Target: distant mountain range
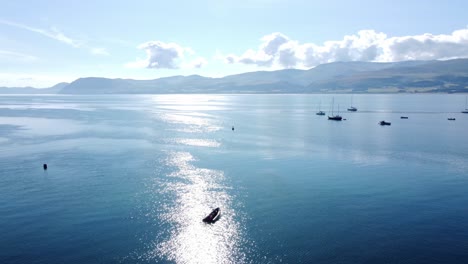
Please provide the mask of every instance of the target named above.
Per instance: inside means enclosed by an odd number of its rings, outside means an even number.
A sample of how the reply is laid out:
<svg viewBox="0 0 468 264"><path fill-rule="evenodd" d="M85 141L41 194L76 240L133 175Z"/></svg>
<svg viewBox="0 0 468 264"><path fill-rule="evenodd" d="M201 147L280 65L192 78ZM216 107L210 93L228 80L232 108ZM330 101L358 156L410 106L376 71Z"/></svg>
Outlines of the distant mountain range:
<svg viewBox="0 0 468 264"><path fill-rule="evenodd" d="M114 79L92 77L78 79L71 83L60 83L50 88L42 89L28 88L10 88L0 87L0 93L34 93L85 94L157 94L180 93L377 93L436 92L449 93L468 92L468 58L442 61L410 61L390 63L360 62L338 62L323 64L308 70L289 69L274 71L264 71L252 72L228 76L221 78L210 78L197 75L168 77L150 80Z"/></svg>
<svg viewBox="0 0 468 264"><path fill-rule="evenodd" d="M69 83L63 82L55 85L49 88L42 88L42 89L30 87L0 87L0 94L55 94L60 93L60 92L65 86L69 85Z"/></svg>

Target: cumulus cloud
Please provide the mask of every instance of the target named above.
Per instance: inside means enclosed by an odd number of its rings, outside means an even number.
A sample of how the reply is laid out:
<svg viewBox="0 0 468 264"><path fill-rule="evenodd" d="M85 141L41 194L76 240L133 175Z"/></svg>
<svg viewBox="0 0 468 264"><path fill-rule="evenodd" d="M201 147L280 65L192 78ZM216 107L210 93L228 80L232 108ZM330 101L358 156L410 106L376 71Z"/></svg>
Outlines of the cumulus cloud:
<svg viewBox="0 0 468 264"><path fill-rule="evenodd" d="M265 36L261 39L262 43L257 51L252 49L247 50L242 56L238 56L231 54L225 57L225 61L231 64L236 63L251 64L268 67L273 65L274 60L276 55L278 55L279 50L282 45L287 44L290 40L284 35L280 33L272 33L272 34Z"/></svg>
<svg viewBox="0 0 468 264"><path fill-rule="evenodd" d="M195 52L191 48L182 46L176 43L167 43L160 41L148 41L138 46L138 49L145 50L147 57L144 59L138 59L134 62L126 64L128 67L139 68L167 69L190 68L199 68L208 63L204 58L200 57L190 61L190 57L194 56Z"/></svg>
<svg viewBox="0 0 468 264"><path fill-rule="evenodd" d="M438 60L468 57L468 28L455 31L447 35L443 34L439 35L426 34L411 36L389 37L384 33L371 30L361 30L356 34L344 36L342 40L324 42L321 46L313 43L300 43L280 33L273 33L262 38L260 46L256 50L250 49L239 55L229 54L223 58L225 62L231 64L236 63L251 64L263 67L292 68L308 68L324 63L339 61L357 61L390 62L409 60Z"/></svg>
<svg viewBox="0 0 468 264"><path fill-rule="evenodd" d="M142 44L137 48L146 50L148 63L147 66L149 68L167 68L172 69L177 68L177 60L183 57L184 53L184 48L179 45L175 43L166 43L158 41L151 41Z"/></svg>

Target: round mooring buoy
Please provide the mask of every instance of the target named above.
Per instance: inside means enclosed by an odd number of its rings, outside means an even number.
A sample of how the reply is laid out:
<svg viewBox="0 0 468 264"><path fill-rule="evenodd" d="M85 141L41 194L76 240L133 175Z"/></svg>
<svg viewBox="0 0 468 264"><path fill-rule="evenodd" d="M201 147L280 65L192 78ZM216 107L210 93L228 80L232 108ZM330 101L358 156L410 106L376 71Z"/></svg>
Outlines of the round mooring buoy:
<svg viewBox="0 0 468 264"><path fill-rule="evenodd" d="M47 164L43 164L43 169L46 170L47 170Z"/></svg>
<svg viewBox="0 0 468 264"><path fill-rule="evenodd" d="M232 126L232 131L234 131L234 126Z"/></svg>

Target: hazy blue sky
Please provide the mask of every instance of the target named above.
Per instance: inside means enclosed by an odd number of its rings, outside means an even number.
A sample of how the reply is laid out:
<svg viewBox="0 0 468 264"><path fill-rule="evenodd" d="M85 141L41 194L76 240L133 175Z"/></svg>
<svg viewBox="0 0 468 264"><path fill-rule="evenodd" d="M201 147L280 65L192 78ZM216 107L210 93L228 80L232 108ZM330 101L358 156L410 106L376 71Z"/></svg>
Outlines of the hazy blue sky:
<svg viewBox="0 0 468 264"><path fill-rule="evenodd" d="M394 61L418 59L443 59L468 57L468 1L371 0L349 1L254 0L242 1L207 0L189 1L106 1L102 0L84 1L58 1L46 0L14 1L0 0L0 86L27 86L47 87L61 81L72 81L80 77L95 76L117 78L152 79L166 76L199 74L205 76L220 76L249 71L294 68L307 69L326 62L355 60L376 61Z"/></svg>

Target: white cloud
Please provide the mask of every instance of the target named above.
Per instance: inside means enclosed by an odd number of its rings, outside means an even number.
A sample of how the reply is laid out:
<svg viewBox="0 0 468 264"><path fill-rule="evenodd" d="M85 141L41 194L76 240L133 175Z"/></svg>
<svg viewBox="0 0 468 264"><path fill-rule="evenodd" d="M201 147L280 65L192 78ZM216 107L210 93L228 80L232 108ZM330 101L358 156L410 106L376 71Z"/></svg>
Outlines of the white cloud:
<svg viewBox="0 0 468 264"><path fill-rule="evenodd" d="M15 61L30 62L38 60L38 58L34 56L17 52L10 51L6 50L0 50L0 59L4 61Z"/></svg>
<svg viewBox="0 0 468 264"><path fill-rule="evenodd" d="M138 48L146 50L148 64L147 65L148 68L167 68L171 69L178 68L177 60L183 57L184 49L179 45L175 43L166 43L158 41L152 41L141 44Z"/></svg>
<svg viewBox="0 0 468 264"><path fill-rule="evenodd" d="M408 60L426 60L462 58L468 57L468 28L455 31L448 35L439 35L425 34L412 36L390 37L383 33L372 30L361 30L357 34L344 36L342 40L325 42L321 45L310 43L299 43L280 33L275 33L265 36L261 39L262 43L257 50L249 49L239 56L232 54L223 57L224 61L231 64L236 63L251 64L263 67L286 68L306 68L313 67L319 64L337 61L361 61L390 62Z"/></svg>
<svg viewBox="0 0 468 264"><path fill-rule="evenodd" d="M108 51L104 48L91 48L90 50L93 55L99 55L108 56L110 55Z"/></svg>
<svg viewBox="0 0 468 264"><path fill-rule="evenodd" d="M199 68L208 63L204 58L200 57L193 60L189 59L196 54L191 48L182 46L176 43L167 43L160 41L148 41L138 46L138 49L145 50L147 57L144 59L138 59L133 62L127 63L126 66L132 68L142 68L165 69L194 68Z"/></svg>
<svg viewBox="0 0 468 264"><path fill-rule="evenodd" d="M77 48L81 46L81 43L77 40L75 40L65 35L57 29L56 28L52 28L52 30L46 30L25 25L9 21L4 20L0 20L0 23L6 25L26 30L37 33L49 38L54 39L61 42Z"/></svg>
<svg viewBox="0 0 468 264"><path fill-rule="evenodd" d="M91 54L96 55L110 55L104 48L100 48L92 47L88 45L84 41L72 38L66 35L54 26L49 30L33 27L26 25L5 20L0 20L0 24L8 25L9 26L18 28L32 32L37 33L48 38L56 40L60 42L68 45L75 48L83 48L88 50Z"/></svg>

